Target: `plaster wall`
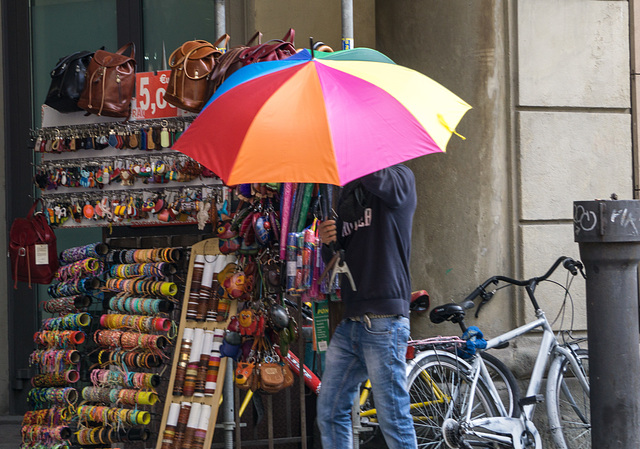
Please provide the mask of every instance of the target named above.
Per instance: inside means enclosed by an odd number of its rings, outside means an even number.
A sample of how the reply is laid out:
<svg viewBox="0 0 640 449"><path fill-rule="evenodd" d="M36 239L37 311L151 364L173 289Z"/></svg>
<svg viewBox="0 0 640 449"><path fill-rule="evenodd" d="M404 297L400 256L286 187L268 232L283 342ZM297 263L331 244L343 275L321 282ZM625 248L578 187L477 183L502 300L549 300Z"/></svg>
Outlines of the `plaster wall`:
<svg viewBox="0 0 640 449"><path fill-rule="evenodd" d="M419 200L413 230L412 279L414 289L427 289L434 305L460 300L486 278L494 274L512 272L514 255L512 233L514 225L510 138L511 124L509 103L508 40L506 9L501 1L485 0L481 2L466 0L399 0L376 3L377 48L399 63L420 71L451 90L473 106L456 129L466 140L453 136L445 153L426 156L407 163L416 175ZM489 303L481 318L483 329L492 334L513 324L515 310L511 301ZM449 332L458 333L458 326L434 325L424 316L412 320L412 334L414 338Z"/></svg>
<svg viewBox="0 0 640 449"><path fill-rule="evenodd" d="M376 47L400 63L421 71L452 90L473 106L457 128L468 140L452 138L446 154L432 155L409 162L418 180L419 203L414 225L412 272L414 288L427 288L434 304L459 300L489 275L502 274L525 278L543 273L559 255L579 256L578 246L573 241L572 204L576 199L607 198L614 192L621 198L633 198L629 65L629 14L627 1L559 0L474 1L470 0L401 0L376 3ZM476 322L490 335L531 318L531 308L521 295L497 295ZM575 329L585 330L584 282L576 282L573 292ZM541 288L538 292L549 315L555 315L565 298L561 292ZM412 331L415 337L445 332L447 327L431 325L425 316L412 321ZM449 332L459 331L451 325Z"/></svg>
<svg viewBox="0 0 640 449"><path fill-rule="evenodd" d="M265 39L281 39L290 27L295 27L295 43L297 48L308 48L310 44L309 38L313 36L314 42L321 41L330 46L335 50L340 50L342 45L342 0L336 0L317 2L302 2L294 0L276 0L267 2L255 0L245 0L245 18L247 34L249 38L255 30L260 30L264 35ZM375 10L374 8L375 0L353 0L353 21L355 46L376 48Z"/></svg>

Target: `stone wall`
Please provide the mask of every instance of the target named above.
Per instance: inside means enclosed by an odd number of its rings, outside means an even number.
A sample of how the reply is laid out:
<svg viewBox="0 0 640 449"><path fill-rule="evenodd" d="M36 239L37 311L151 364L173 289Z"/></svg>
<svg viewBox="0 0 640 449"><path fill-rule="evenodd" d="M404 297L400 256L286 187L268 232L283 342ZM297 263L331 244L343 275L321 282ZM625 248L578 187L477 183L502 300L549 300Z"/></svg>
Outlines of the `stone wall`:
<svg viewBox="0 0 640 449"><path fill-rule="evenodd" d="M473 106L457 128L468 140L452 138L446 154L424 157L410 163L418 178L419 208L414 225L412 272L414 288L427 288L435 304L459 300L489 275L504 274L523 278L542 274L560 254L579 258L578 246L573 242L572 201L608 197L613 193L625 199L633 197L629 65L629 19L627 1L553 0L486 1L447 0L376 2L377 48L401 63L419 70L450 88ZM490 335L531 318L534 312L523 296L497 295L480 318L479 324ZM537 290L543 307L553 319L564 299L562 290L547 283ZM573 291L575 310L574 328L585 330L584 282L576 282ZM412 321L415 336L446 332L446 327L435 328L424 316ZM564 282L564 272L554 278Z"/></svg>

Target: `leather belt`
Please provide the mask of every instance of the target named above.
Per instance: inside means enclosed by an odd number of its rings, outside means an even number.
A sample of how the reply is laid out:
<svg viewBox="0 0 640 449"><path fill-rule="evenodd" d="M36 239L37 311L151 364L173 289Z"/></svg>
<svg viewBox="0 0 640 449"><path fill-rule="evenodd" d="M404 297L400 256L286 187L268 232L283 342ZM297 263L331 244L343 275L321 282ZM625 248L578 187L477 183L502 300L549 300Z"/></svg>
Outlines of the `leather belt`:
<svg viewBox="0 0 640 449"><path fill-rule="evenodd" d="M360 316L349 317L348 319L352 321L360 322L364 322L366 324L370 327L371 325L371 319L387 318L398 317L402 315L396 314L377 314L365 313L364 315Z"/></svg>

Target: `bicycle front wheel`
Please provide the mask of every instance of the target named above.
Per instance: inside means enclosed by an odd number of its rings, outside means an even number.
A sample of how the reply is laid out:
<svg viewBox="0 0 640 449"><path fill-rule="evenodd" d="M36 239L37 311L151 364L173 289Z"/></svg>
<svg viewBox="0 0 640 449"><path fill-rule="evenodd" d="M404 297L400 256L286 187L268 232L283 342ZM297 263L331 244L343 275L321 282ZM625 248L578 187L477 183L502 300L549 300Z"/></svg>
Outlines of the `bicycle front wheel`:
<svg viewBox="0 0 640 449"><path fill-rule="evenodd" d="M580 382L575 368L566 357L557 357L553 362L549 370L547 392L547 411L554 441L558 449L591 449L591 427L589 391L584 388ZM588 351L584 349L574 351L579 367L585 377L589 380L589 366Z"/></svg>
<svg viewBox="0 0 640 449"><path fill-rule="evenodd" d="M520 407L518 403L520 396L520 389L514 375L508 367L501 361L494 356L486 352L481 352L480 354L495 386L502 402L507 412L507 416L516 417L520 416Z"/></svg>
<svg viewBox="0 0 640 449"><path fill-rule="evenodd" d="M443 435L443 424L446 419L459 420L471 406L471 418L480 418L484 416L497 416L497 409L483 382L479 383L472 402L470 396L471 380L469 376L470 366L460 358L451 353L439 351L433 351L433 353L419 360L412 368L408 376L407 381L411 404L411 410L419 448L438 449L444 449L455 446L458 435L452 432L447 435L448 446Z"/></svg>

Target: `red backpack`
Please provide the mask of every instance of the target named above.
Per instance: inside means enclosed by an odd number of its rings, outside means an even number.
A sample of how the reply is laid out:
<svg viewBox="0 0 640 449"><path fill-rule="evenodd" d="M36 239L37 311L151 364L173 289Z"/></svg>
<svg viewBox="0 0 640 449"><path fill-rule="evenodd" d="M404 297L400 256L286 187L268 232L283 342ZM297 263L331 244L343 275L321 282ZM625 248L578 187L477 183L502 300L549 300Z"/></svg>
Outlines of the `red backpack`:
<svg viewBox="0 0 640 449"><path fill-rule="evenodd" d="M9 250L14 288L17 288L17 281L28 282L31 289L31 283L44 284L51 283L59 267L57 250L56 237L43 212L36 212L37 203L42 203L42 199L37 199L32 206L26 218L17 218L13 221L9 235L10 239Z"/></svg>

